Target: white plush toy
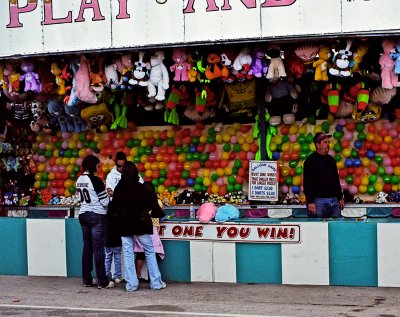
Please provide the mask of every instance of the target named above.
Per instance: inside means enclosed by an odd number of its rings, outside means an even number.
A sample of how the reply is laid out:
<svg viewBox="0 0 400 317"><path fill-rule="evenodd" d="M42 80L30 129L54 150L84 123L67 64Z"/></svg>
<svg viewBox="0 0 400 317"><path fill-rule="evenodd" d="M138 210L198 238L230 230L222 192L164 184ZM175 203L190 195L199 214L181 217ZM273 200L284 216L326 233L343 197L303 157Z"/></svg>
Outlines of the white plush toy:
<svg viewBox="0 0 400 317"><path fill-rule="evenodd" d="M375 199L376 203L387 203L387 200L388 194L383 192L379 192L377 195L376 200Z"/></svg>
<svg viewBox="0 0 400 317"><path fill-rule="evenodd" d="M150 98L155 97L156 100L161 101L165 100L165 92L169 87L169 76L168 71L166 67L163 62L165 56L163 51L156 51L154 55L151 57L150 61L151 67L148 84L148 97Z"/></svg>

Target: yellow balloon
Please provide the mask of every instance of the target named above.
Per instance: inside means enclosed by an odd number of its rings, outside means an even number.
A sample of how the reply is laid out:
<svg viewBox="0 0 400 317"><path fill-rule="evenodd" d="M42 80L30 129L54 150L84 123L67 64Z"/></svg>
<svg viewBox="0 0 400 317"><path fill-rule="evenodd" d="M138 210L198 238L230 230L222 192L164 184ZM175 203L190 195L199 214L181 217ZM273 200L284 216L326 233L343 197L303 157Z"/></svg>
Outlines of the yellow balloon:
<svg viewBox="0 0 400 317"><path fill-rule="evenodd" d="M64 187L67 188L68 188L73 185L73 181L69 179L68 179L64 181Z"/></svg>
<svg viewBox="0 0 400 317"><path fill-rule="evenodd" d="M398 166L396 166L396 168L395 166L393 170L394 174L394 175L399 176L400 174L400 167Z"/></svg>
<svg viewBox="0 0 400 317"><path fill-rule="evenodd" d="M228 134L224 134L223 137L223 141L226 142L230 142L230 135Z"/></svg>
<svg viewBox="0 0 400 317"><path fill-rule="evenodd" d="M294 176L292 181L293 183L293 185L298 186L301 184L301 177L299 175L295 175L297 176Z"/></svg>
<svg viewBox="0 0 400 317"><path fill-rule="evenodd" d="M284 176L288 176L289 174L289 167L287 166L283 166L281 169L281 174Z"/></svg>
<svg viewBox="0 0 400 317"><path fill-rule="evenodd" d="M290 150L290 143L284 143L282 146L282 151L285 152L289 152Z"/></svg>
<svg viewBox="0 0 400 317"><path fill-rule="evenodd" d="M142 141L141 139L141 145L142 147L146 147L148 144L147 139L143 139Z"/></svg>
<svg viewBox="0 0 400 317"><path fill-rule="evenodd" d="M204 169L202 174L204 178L205 177L209 177L211 173L210 169L206 169L208 168Z"/></svg>
<svg viewBox="0 0 400 317"><path fill-rule="evenodd" d="M230 159L229 158L229 152L222 152L221 157L221 159L226 160Z"/></svg>
<svg viewBox="0 0 400 317"><path fill-rule="evenodd" d="M317 133L322 132L322 126L320 125L316 125L314 128L314 133Z"/></svg>
<svg viewBox="0 0 400 317"><path fill-rule="evenodd" d="M249 143L244 143L242 146L242 150L246 152L249 152L251 147Z"/></svg>
<svg viewBox="0 0 400 317"><path fill-rule="evenodd" d="M86 155L86 150L83 148L79 150L78 155L79 157L84 158Z"/></svg>
<svg viewBox="0 0 400 317"><path fill-rule="evenodd" d="M385 185L381 182L379 181L375 183L375 190L378 192L382 191L384 186Z"/></svg>
<svg viewBox="0 0 400 317"><path fill-rule="evenodd" d="M178 155L178 162L185 162L186 161L186 157L184 153L182 153Z"/></svg>
<svg viewBox="0 0 400 317"><path fill-rule="evenodd" d="M157 188L157 192L160 194L166 191L166 187L165 189L164 185L159 185Z"/></svg>
<svg viewBox="0 0 400 317"><path fill-rule="evenodd" d="M138 132L137 137L137 139L142 140L144 139L144 133L145 132L142 131Z"/></svg>
<svg viewBox="0 0 400 317"><path fill-rule="evenodd" d="M399 185L392 185L392 191L398 191L399 189Z"/></svg>
<svg viewBox="0 0 400 317"><path fill-rule="evenodd" d="M368 132L366 136L366 139L369 141L374 141L375 135L373 133L369 132Z"/></svg>
<svg viewBox="0 0 400 317"><path fill-rule="evenodd" d="M277 148L277 144L271 142L269 146L269 147L271 151L275 151Z"/></svg>
<svg viewBox="0 0 400 317"><path fill-rule="evenodd" d="M361 184L365 186L367 186L369 183L369 179L368 175L363 175L365 176L362 176L361 180Z"/></svg>
<svg viewBox="0 0 400 317"><path fill-rule="evenodd" d="M146 162L144 165L144 169L146 170L150 170L151 168L151 163L150 162Z"/></svg>
<svg viewBox="0 0 400 317"><path fill-rule="evenodd" d="M297 124L292 124L289 130L289 134L296 134L298 132L298 128Z"/></svg>
<svg viewBox="0 0 400 317"><path fill-rule="evenodd" d="M335 116L334 116L330 113L329 112L327 119L327 120L329 124L333 124L334 123L336 119Z"/></svg>
<svg viewBox="0 0 400 317"><path fill-rule="evenodd" d="M63 157L62 160L62 165L67 166L69 163L69 158Z"/></svg>
<svg viewBox="0 0 400 317"><path fill-rule="evenodd" d="M55 163L58 167L60 165L62 164L62 159L63 158L60 157L56 158Z"/></svg>
<svg viewBox="0 0 400 317"><path fill-rule="evenodd" d="M78 160L74 157L73 157L69 159L69 163L73 165L77 164L76 163L76 160Z"/></svg>
<svg viewBox="0 0 400 317"><path fill-rule="evenodd" d="M220 168L217 168L216 170L216 174L220 177L224 176L224 169Z"/></svg>
<svg viewBox="0 0 400 317"><path fill-rule="evenodd" d="M374 141L375 144L381 144L383 142L383 138L379 135L376 135Z"/></svg>
<svg viewBox="0 0 400 317"><path fill-rule="evenodd" d="M296 142L292 144L292 149L295 151L300 151L301 147L301 145L297 142Z"/></svg>
<svg viewBox="0 0 400 317"><path fill-rule="evenodd" d="M237 122L235 122L232 127L235 129L233 130L239 131L241 128L241 124Z"/></svg>
<svg viewBox="0 0 400 317"><path fill-rule="evenodd" d="M312 142L309 146L309 147L311 151L315 151L316 149L314 142L313 144Z"/></svg>
<svg viewBox="0 0 400 317"><path fill-rule="evenodd" d="M148 156L144 154L144 156L143 154L140 158L140 162L142 163L146 163L148 159Z"/></svg>
<svg viewBox="0 0 400 317"><path fill-rule="evenodd" d="M219 186L215 184L213 186L212 184L212 189L211 190L213 194L218 194L219 190Z"/></svg>
<svg viewBox="0 0 400 317"><path fill-rule="evenodd" d="M217 134L215 138L216 142L216 143L221 144L223 143L223 138L221 134Z"/></svg>
<svg viewBox="0 0 400 317"><path fill-rule="evenodd" d="M34 183L34 187L37 189L40 188L40 181L35 181Z"/></svg>
<svg viewBox="0 0 400 317"><path fill-rule="evenodd" d="M167 133L167 137L169 138L173 138L175 135L175 131L173 130L168 130Z"/></svg>
<svg viewBox="0 0 400 317"><path fill-rule="evenodd" d="M245 136L246 143L247 143L251 144L254 140L253 136L249 134Z"/></svg>
<svg viewBox="0 0 400 317"><path fill-rule="evenodd" d="M128 161L133 161L133 158L130 154L127 158Z"/></svg>
<svg viewBox="0 0 400 317"><path fill-rule="evenodd" d="M167 163L165 162L159 162L159 169L163 170L166 169L167 165Z"/></svg>
<svg viewBox="0 0 400 317"><path fill-rule="evenodd" d="M361 161L362 161L362 165L365 167L368 167L370 164L370 160L368 158L364 157Z"/></svg>
<svg viewBox="0 0 400 317"><path fill-rule="evenodd" d="M304 125L300 127L298 131L298 134L306 134L307 132L307 127Z"/></svg>
<svg viewBox="0 0 400 317"><path fill-rule="evenodd" d="M230 136L232 136L236 134L236 132L234 128L232 127L228 127L226 131Z"/></svg>
<svg viewBox="0 0 400 317"><path fill-rule="evenodd" d="M66 170L68 173L72 173L73 171L74 166L72 165L68 165L66 166ZM68 185L67 188L69 187Z"/></svg>
<svg viewBox="0 0 400 317"><path fill-rule="evenodd" d="M137 156L138 150L138 148L137 147L133 147L130 151L130 155L133 157Z"/></svg>
<svg viewBox="0 0 400 317"><path fill-rule="evenodd" d="M44 171L46 166L45 163L42 163L37 166L37 170L40 172L43 172Z"/></svg>
<svg viewBox="0 0 400 317"><path fill-rule="evenodd" d="M93 141L97 143L98 142L101 140L101 135L99 134L95 134L93 138Z"/></svg>
<svg viewBox="0 0 400 317"><path fill-rule="evenodd" d="M46 146L46 150L53 150L54 148L54 147L53 143L47 143Z"/></svg>
<svg viewBox="0 0 400 317"><path fill-rule="evenodd" d="M145 173L145 177L151 177L152 175L152 170L146 170Z"/></svg>
<svg viewBox="0 0 400 317"><path fill-rule="evenodd" d="M158 170L159 167L158 162L154 162L152 163L151 164L151 170L154 171Z"/></svg>
<svg viewBox="0 0 400 317"><path fill-rule="evenodd" d="M246 140L244 136L240 135L239 134L237 141L238 139L238 144L242 144L241 145L245 143Z"/></svg>
<svg viewBox="0 0 400 317"><path fill-rule="evenodd" d="M360 185L359 188L359 192L362 193L366 193L367 189L367 186L363 185Z"/></svg>
<svg viewBox="0 0 400 317"><path fill-rule="evenodd" d="M96 148L100 150L101 149L103 148L103 141L99 141L96 146ZM75 146L73 149L76 148Z"/></svg>
<svg viewBox="0 0 400 317"><path fill-rule="evenodd" d="M151 130L146 130L144 134L147 139L150 138L154 137L153 136L153 131Z"/></svg>
<svg viewBox="0 0 400 317"><path fill-rule="evenodd" d="M347 148L343 149L343 155L348 158L349 157L351 156L351 149L350 148Z"/></svg>
<svg viewBox="0 0 400 317"><path fill-rule="evenodd" d="M207 143L207 136L202 135L202 137L201 135L199 139L200 143L204 143L202 144Z"/></svg>
<svg viewBox="0 0 400 317"><path fill-rule="evenodd" d="M231 175L232 175L232 168L230 167L225 167L224 170L224 174L228 176Z"/></svg>
<svg viewBox="0 0 400 317"><path fill-rule="evenodd" d="M344 167L345 166L343 161L339 161L337 162L336 163L337 169L343 169Z"/></svg>
<svg viewBox="0 0 400 317"><path fill-rule="evenodd" d="M282 140L281 136L277 135L276 137L275 135L274 142L274 143L278 144L282 144Z"/></svg>
<svg viewBox="0 0 400 317"><path fill-rule="evenodd" d="M54 172L50 172L48 175L48 179L50 180L54 180L55 178L55 173Z"/></svg>
<svg viewBox="0 0 400 317"><path fill-rule="evenodd" d="M158 139L160 136L161 131L159 130L155 130L157 131L153 131L153 138Z"/></svg>
<svg viewBox="0 0 400 317"><path fill-rule="evenodd" d="M190 170L192 165L191 162L187 161L185 162L184 163L184 170L189 171Z"/></svg>
<svg viewBox="0 0 400 317"><path fill-rule="evenodd" d="M104 133L108 132L108 127L105 125L101 125L100 128L100 132Z"/></svg>
<svg viewBox="0 0 400 317"><path fill-rule="evenodd" d="M53 152L53 157L54 157L58 158L59 156L59 150L57 149L56 148Z"/></svg>
<svg viewBox="0 0 400 317"><path fill-rule="evenodd" d="M203 185L208 187L209 186L211 185L211 181L210 178L206 177L204 178L203 179Z"/></svg>
<svg viewBox="0 0 400 317"><path fill-rule="evenodd" d="M42 173L38 172L39 173L36 173L34 177L36 179L34 180L40 181L42 177Z"/></svg>

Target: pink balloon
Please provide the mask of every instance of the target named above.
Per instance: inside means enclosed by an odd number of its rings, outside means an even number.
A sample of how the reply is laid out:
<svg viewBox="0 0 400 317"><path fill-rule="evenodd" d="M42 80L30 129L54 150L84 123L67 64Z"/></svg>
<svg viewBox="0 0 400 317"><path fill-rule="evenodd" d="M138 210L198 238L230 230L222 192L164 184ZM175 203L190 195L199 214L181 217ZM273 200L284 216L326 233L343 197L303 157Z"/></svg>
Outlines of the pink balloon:
<svg viewBox="0 0 400 317"><path fill-rule="evenodd" d="M42 142L39 144L39 148L43 150L46 149L46 142Z"/></svg>
<svg viewBox="0 0 400 317"><path fill-rule="evenodd" d="M58 188L52 188L51 191L52 196L53 195L57 195L58 193Z"/></svg>
<svg viewBox="0 0 400 317"><path fill-rule="evenodd" d="M342 126L345 126L347 122L345 118L341 118L338 120L338 124Z"/></svg>
<svg viewBox="0 0 400 317"><path fill-rule="evenodd" d="M255 153L251 152L247 152L247 159L249 160L253 160L255 157Z"/></svg>
<svg viewBox="0 0 400 317"><path fill-rule="evenodd" d="M287 185L282 185L280 188L282 193L284 194L288 193L289 189Z"/></svg>
<svg viewBox="0 0 400 317"><path fill-rule="evenodd" d="M236 144L238 141L236 136L231 136L230 140L232 144Z"/></svg>
<svg viewBox="0 0 400 317"><path fill-rule="evenodd" d="M83 158L80 157L76 159L76 165L81 166L82 164Z"/></svg>
<svg viewBox="0 0 400 317"><path fill-rule="evenodd" d="M77 148L79 149L83 148L83 144L80 140L77 144Z"/></svg>
<svg viewBox="0 0 400 317"><path fill-rule="evenodd" d="M87 148L86 151L87 154L89 155L93 154L93 150L89 148Z"/></svg>
<svg viewBox="0 0 400 317"><path fill-rule="evenodd" d="M349 188L349 192L353 195L357 194L358 190L357 186L353 185L352 184Z"/></svg>
<svg viewBox="0 0 400 317"><path fill-rule="evenodd" d="M396 129L390 129L389 131L389 135L393 138L397 137L398 133L397 133Z"/></svg>
<svg viewBox="0 0 400 317"><path fill-rule="evenodd" d="M340 184L342 188L343 189L347 189L348 187L348 185L346 181L342 179L340 180Z"/></svg>
<svg viewBox="0 0 400 317"><path fill-rule="evenodd" d="M383 164L385 167L390 166L391 166L391 160L390 158L385 156L383 159Z"/></svg>
<svg viewBox="0 0 400 317"><path fill-rule="evenodd" d="M153 154L155 154L155 155L159 153L159 148L157 147L153 147L153 151L152 149Z"/></svg>
<svg viewBox="0 0 400 317"><path fill-rule="evenodd" d="M37 162L39 159L39 155L38 154L34 154L33 157L32 157L35 162Z"/></svg>
<svg viewBox="0 0 400 317"><path fill-rule="evenodd" d="M291 143L292 143L296 142L297 138L297 135L291 134L293 135L290 135L289 139Z"/></svg>
<svg viewBox="0 0 400 317"><path fill-rule="evenodd" d="M384 121L382 124L382 128L386 130L389 130L393 128L392 124L388 121Z"/></svg>
<svg viewBox="0 0 400 317"><path fill-rule="evenodd" d="M58 172L58 167L59 166L56 165L52 166L51 170L53 170L51 171L55 173Z"/></svg>
<svg viewBox="0 0 400 317"><path fill-rule="evenodd" d="M66 171L66 167L64 165L60 165L58 168L58 171L61 172L65 172Z"/></svg>
<svg viewBox="0 0 400 317"><path fill-rule="evenodd" d="M168 169L170 171L175 171L176 169L176 163L175 162L171 162L170 164L169 162Z"/></svg>
<svg viewBox="0 0 400 317"><path fill-rule="evenodd" d="M211 154L210 152L209 159L209 160L213 161L217 159L217 157L216 153L212 152Z"/></svg>
<svg viewBox="0 0 400 317"><path fill-rule="evenodd" d="M62 138L65 139L69 139L71 136L72 135L68 132L63 132L62 134Z"/></svg>
<svg viewBox="0 0 400 317"><path fill-rule="evenodd" d="M344 139L348 141L351 141L353 137L353 133L349 131L346 131L344 135Z"/></svg>
<svg viewBox="0 0 400 317"><path fill-rule="evenodd" d="M66 141L63 141L61 145L62 149L68 149L68 144L70 144Z"/></svg>
<svg viewBox="0 0 400 317"><path fill-rule="evenodd" d="M386 174L391 175L392 175L394 171L392 166L386 166L385 171L386 169Z"/></svg>
<svg viewBox="0 0 400 317"><path fill-rule="evenodd" d="M221 176L220 178L218 178L216 182L218 186L223 186L224 184L224 180Z"/></svg>
<svg viewBox="0 0 400 317"><path fill-rule="evenodd" d="M52 171L52 167L49 165L47 165L45 169L46 172L49 173Z"/></svg>
<svg viewBox="0 0 400 317"><path fill-rule="evenodd" d="M40 155L38 159L38 161L42 163L46 162L47 159L46 158L44 155Z"/></svg>

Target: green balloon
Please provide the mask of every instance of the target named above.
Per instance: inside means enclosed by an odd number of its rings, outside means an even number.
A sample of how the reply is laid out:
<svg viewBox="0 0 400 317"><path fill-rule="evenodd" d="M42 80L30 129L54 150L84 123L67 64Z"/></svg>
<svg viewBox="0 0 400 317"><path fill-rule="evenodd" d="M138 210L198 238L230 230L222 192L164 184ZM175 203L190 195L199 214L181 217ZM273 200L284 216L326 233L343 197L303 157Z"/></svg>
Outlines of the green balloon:
<svg viewBox="0 0 400 317"><path fill-rule="evenodd" d="M229 177L228 175L228 184L234 185L236 182L236 178L234 176L230 175Z"/></svg>
<svg viewBox="0 0 400 317"><path fill-rule="evenodd" d="M86 140L86 135L83 133L82 132L79 136L79 140L82 142L85 142Z"/></svg>
<svg viewBox="0 0 400 317"><path fill-rule="evenodd" d="M338 153L342 151L342 147L340 142L338 142L334 145L333 150L337 153Z"/></svg>
<svg viewBox="0 0 400 317"><path fill-rule="evenodd" d="M367 193L371 195L375 194L376 190L375 191L375 186L373 185L368 185L367 188Z"/></svg>
<svg viewBox="0 0 400 317"><path fill-rule="evenodd" d="M94 152L97 148L97 143L93 141L91 141L89 146L91 150L92 149Z"/></svg>
<svg viewBox="0 0 400 317"><path fill-rule="evenodd" d="M330 127L330 126L329 122L325 121L322 123L322 129L325 133L329 133Z"/></svg>
<svg viewBox="0 0 400 317"><path fill-rule="evenodd" d="M377 176L375 175L370 175L369 178L369 184L374 185L377 180Z"/></svg>
<svg viewBox="0 0 400 317"><path fill-rule="evenodd" d="M155 144L155 145L159 147L160 146L162 146L163 142L164 141L160 139L156 139Z"/></svg>
<svg viewBox="0 0 400 317"><path fill-rule="evenodd" d="M140 163L140 156L135 156L133 160L135 164L136 163Z"/></svg>
<svg viewBox="0 0 400 317"><path fill-rule="evenodd" d="M297 138L297 142L301 144L305 143L305 138L304 134L300 134Z"/></svg>
<svg viewBox="0 0 400 317"><path fill-rule="evenodd" d="M304 153L307 153L310 149L309 150L309 145L307 143L303 143L301 146L300 151Z"/></svg>
<svg viewBox="0 0 400 317"><path fill-rule="evenodd" d="M227 143L225 145L224 143L223 150L223 151L228 152L231 150L231 145Z"/></svg>
<svg viewBox="0 0 400 317"><path fill-rule="evenodd" d="M238 168L242 167L242 163L241 160L236 159L234 162L234 167Z"/></svg>
<svg viewBox="0 0 400 317"><path fill-rule="evenodd" d="M129 148L133 148L134 147L134 143L132 139L131 139L126 142L126 146Z"/></svg>
<svg viewBox="0 0 400 317"><path fill-rule="evenodd" d="M89 148L90 146L90 142L86 140L84 141L83 142L83 148Z"/></svg>
<svg viewBox="0 0 400 317"><path fill-rule="evenodd" d="M400 180L400 178L396 175L392 175L391 178L391 183L394 184L394 185L399 184Z"/></svg>
<svg viewBox="0 0 400 317"><path fill-rule="evenodd" d="M376 155L375 158L376 163L380 165L381 165L383 161L383 157L379 155Z"/></svg>
<svg viewBox="0 0 400 317"><path fill-rule="evenodd" d="M357 138L361 141L365 141L366 139L366 134L364 132L360 132L360 134L359 132Z"/></svg>
<svg viewBox="0 0 400 317"><path fill-rule="evenodd" d="M75 194L76 191L76 187L72 185L68 187L68 191L72 194Z"/></svg>
<svg viewBox="0 0 400 317"><path fill-rule="evenodd" d="M145 152L145 148L141 146L139 147L138 148L137 154L140 156L144 154Z"/></svg>
<svg viewBox="0 0 400 317"><path fill-rule="evenodd" d="M47 172L43 172L41 176L41 180L43 181L47 181L48 179L48 173Z"/></svg>
<svg viewBox="0 0 400 317"><path fill-rule="evenodd" d="M192 154L192 157L193 161L199 161L201 157L200 153L196 152Z"/></svg>
<svg viewBox="0 0 400 317"><path fill-rule="evenodd" d="M215 173L214 172L211 176L211 180L214 181L218 181L216 180L220 177Z"/></svg>
<svg viewBox="0 0 400 317"><path fill-rule="evenodd" d="M147 155L151 155L152 153L152 148L150 146L146 146L148 147L145 147L145 154Z"/></svg>
<svg viewBox="0 0 400 317"><path fill-rule="evenodd" d="M216 141L215 136L208 136L207 139L207 143L212 144L214 144Z"/></svg>
<svg viewBox="0 0 400 317"><path fill-rule="evenodd" d="M390 175L386 175L386 174L383 176L383 180L385 184L387 184L391 183L391 176Z"/></svg>
<svg viewBox="0 0 400 317"><path fill-rule="evenodd" d="M199 177L196 177L195 183L200 185L203 184L203 178L198 176Z"/></svg>
<svg viewBox="0 0 400 317"><path fill-rule="evenodd" d="M216 134L216 132L214 128L209 128L208 131L208 135L211 136L215 136Z"/></svg>
<svg viewBox="0 0 400 317"><path fill-rule="evenodd" d="M79 173L80 171L80 166L76 165L74 165L73 168L73 172L75 173Z"/></svg>
<svg viewBox="0 0 400 317"><path fill-rule="evenodd" d="M285 180L286 185L287 185L291 186L293 183L293 178L291 176L287 176Z"/></svg>
<svg viewBox="0 0 400 317"><path fill-rule="evenodd" d="M237 176L238 172L239 169L235 167L232 168L232 172L235 176L236 174Z"/></svg>
<svg viewBox="0 0 400 317"><path fill-rule="evenodd" d="M172 146L176 143L174 143L174 139L172 138L168 138L166 143L167 143L168 146Z"/></svg>
<svg viewBox="0 0 400 317"><path fill-rule="evenodd" d="M231 184L228 184L227 187L227 189L226 189L228 193L230 193L234 191L235 190L235 186Z"/></svg>
<svg viewBox="0 0 400 317"><path fill-rule="evenodd" d="M186 157L186 161L192 161L193 159L193 154L191 153L187 153L185 157Z"/></svg>
<svg viewBox="0 0 400 317"><path fill-rule="evenodd" d="M347 184L352 184L354 180L354 177L351 175L347 175L345 179Z"/></svg>
<svg viewBox="0 0 400 317"><path fill-rule="evenodd" d="M185 170L183 170L181 174L181 178L185 179L189 178L189 171Z"/></svg>
<svg viewBox="0 0 400 317"><path fill-rule="evenodd" d="M356 130L359 132L363 132L365 127L365 124L360 122L356 124Z"/></svg>
<svg viewBox="0 0 400 317"><path fill-rule="evenodd" d="M72 157L73 157L77 158L79 155L79 150L77 149L73 149L72 152Z"/></svg>
<svg viewBox="0 0 400 317"><path fill-rule="evenodd" d="M236 153L241 151L241 145L239 144L234 144L233 149L234 153L235 151Z"/></svg>
<svg viewBox="0 0 400 317"><path fill-rule="evenodd" d="M61 149L62 147L62 142L61 141L57 141L55 145L57 149Z"/></svg>
<svg viewBox="0 0 400 317"><path fill-rule="evenodd" d="M333 138L334 138L338 140L339 140L343 137L344 133L343 131L335 131L333 134Z"/></svg>
<svg viewBox="0 0 400 317"><path fill-rule="evenodd" d="M177 148L176 146L175 152L176 154L180 154L183 153L183 147L179 146Z"/></svg>
<svg viewBox="0 0 400 317"><path fill-rule="evenodd" d="M41 182L40 180L40 187L41 189L45 189L47 186L47 181L42 180Z"/></svg>
<svg viewBox="0 0 400 317"><path fill-rule="evenodd" d="M191 144L196 145L197 145L201 142L200 141L198 137L193 137L191 141Z"/></svg>
<svg viewBox="0 0 400 317"><path fill-rule="evenodd" d="M159 184L159 179L152 179L152 181L151 181L156 188Z"/></svg>
<svg viewBox="0 0 400 317"><path fill-rule="evenodd" d="M44 156L49 159L50 158L53 156L53 152L50 150L46 150Z"/></svg>
<svg viewBox="0 0 400 317"><path fill-rule="evenodd" d="M308 133L305 138L306 143L310 144L313 143L313 135L310 133Z"/></svg>
<svg viewBox="0 0 400 317"><path fill-rule="evenodd" d="M207 161L209 156L209 154L207 153L202 153L200 157L200 161L203 162Z"/></svg>
<svg viewBox="0 0 400 317"><path fill-rule="evenodd" d="M383 166L379 166L377 172L378 175L382 177L386 174L385 168Z"/></svg>
<svg viewBox="0 0 400 317"><path fill-rule="evenodd" d="M342 158L341 155L337 154L334 156L335 163L336 162L340 162Z"/></svg>
<svg viewBox="0 0 400 317"><path fill-rule="evenodd" d="M289 166L292 168L295 168L297 166L298 162L297 160L292 160L289 162Z"/></svg>
<svg viewBox="0 0 400 317"><path fill-rule="evenodd" d="M159 173L160 177L166 177L167 173L168 172L164 169L160 169L162 170L159 170Z"/></svg>
<svg viewBox="0 0 400 317"><path fill-rule="evenodd" d="M197 184L197 182L194 186L194 191L199 192L200 190L201 192L202 186L201 184Z"/></svg>
<svg viewBox="0 0 400 317"><path fill-rule="evenodd" d="M78 179L77 178L77 173L72 172L72 173L69 174L69 179L74 180Z"/></svg>
<svg viewBox="0 0 400 317"><path fill-rule="evenodd" d="M165 177L161 177L158 179L158 183L160 184L164 184L166 179Z"/></svg>
<svg viewBox="0 0 400 317"><path fill-rule="evenodd" d="M282 143L287 143L289 140L289 136L286 134L282 136Z"/></svg>
<svg viewBox="0 0 400 317"><path fill-rule="evenodd" d="M170 186L169 188L168 186L168 191L171 192L178 190L176 189L178 188L174 186Z"/></svg>
<svg viewBox="0 0 400 317"><path fill-rule="evenodd" d="M298 166L295 170L295 174L298 175L302 175L303 173L303 167L302 166Z"/></svg>
<svg viewBox="0 0 400 317"><path fill-rule="evenodd" d="M242 189L242 185L240 184L235 184L234 186L234 190L237 191L241 191Z"/></svg>
<svg viewBox="0 0 400 317"><path fill-rule="evenodd" d="M351 157L354 158L358 158L359 156L358 151L356 149L352 149L351 152Z"/></svg>
<svg viewBox="0 0 400 317"><path fill-rule="evenodd" d="M68 149L64 152L64 156L67 158L71 158L72 156L72 150Z"/></svg>
<svg viewBox="0 0 400 317"><path fill-rule="evenodd" d="M135 146L140 146L141 145L141 141L138 139L133 139L134 145Z"/></svg>
<svg viewBox="0 0 400 317"><path fill-rule="evenodd" d="M190 153L190 146L189 145L185 145L183 148L183 152L186 153Z"/></svg>
<svg viewBox="0 0 400 317"><path fill-rule="evenodd" d="M45 154L45 150L44 149L40 149L40 148L36 150L36 153L39 155L44 155Z"/></svg>
<svg viewBox="0 0 400 317"><path fill-rule="evenodd" d="M307 157L308 156L306 152L301 152L299 157L300 157L301 160L305 160Z"/></svg>

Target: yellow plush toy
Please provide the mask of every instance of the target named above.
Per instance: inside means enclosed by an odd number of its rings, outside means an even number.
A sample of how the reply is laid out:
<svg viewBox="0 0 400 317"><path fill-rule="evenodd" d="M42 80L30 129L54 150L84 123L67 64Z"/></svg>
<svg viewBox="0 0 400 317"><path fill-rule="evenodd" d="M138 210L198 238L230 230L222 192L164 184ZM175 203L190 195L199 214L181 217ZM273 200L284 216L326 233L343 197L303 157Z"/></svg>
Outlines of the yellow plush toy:
<svg viewBox="0 0 400 317"><path fill-rule="evenodd" d="M113 117L111 113L108 109L106 104L104 103L99 103L101 104L92 105L85 108L81 110L81 115L82 119L86 121L88 125L88 129L100 127L102 125L106 125L113 121Z"/></svg>
<svg viewBox="0 0 400 317"><path fill-rule="evenodd" d="M319 55L319 59L317 61L313 62L313 66L315 69L315 81L328 81L328 72L327 74L328 66L328 60L330 59L331 55L331 50L329 47L322 45L320 48L318 55Z"/></svg>
<svg viewBox="0 0 400 317"><path fill-rule="evenodd" d="M352 60L353 58L353 65L351 69L351 71L354 75L355 72L361 72L359 66L363 58L368 51L368 47L366 44L362 44L358 46L356 51L353 55Z"/></svg>

